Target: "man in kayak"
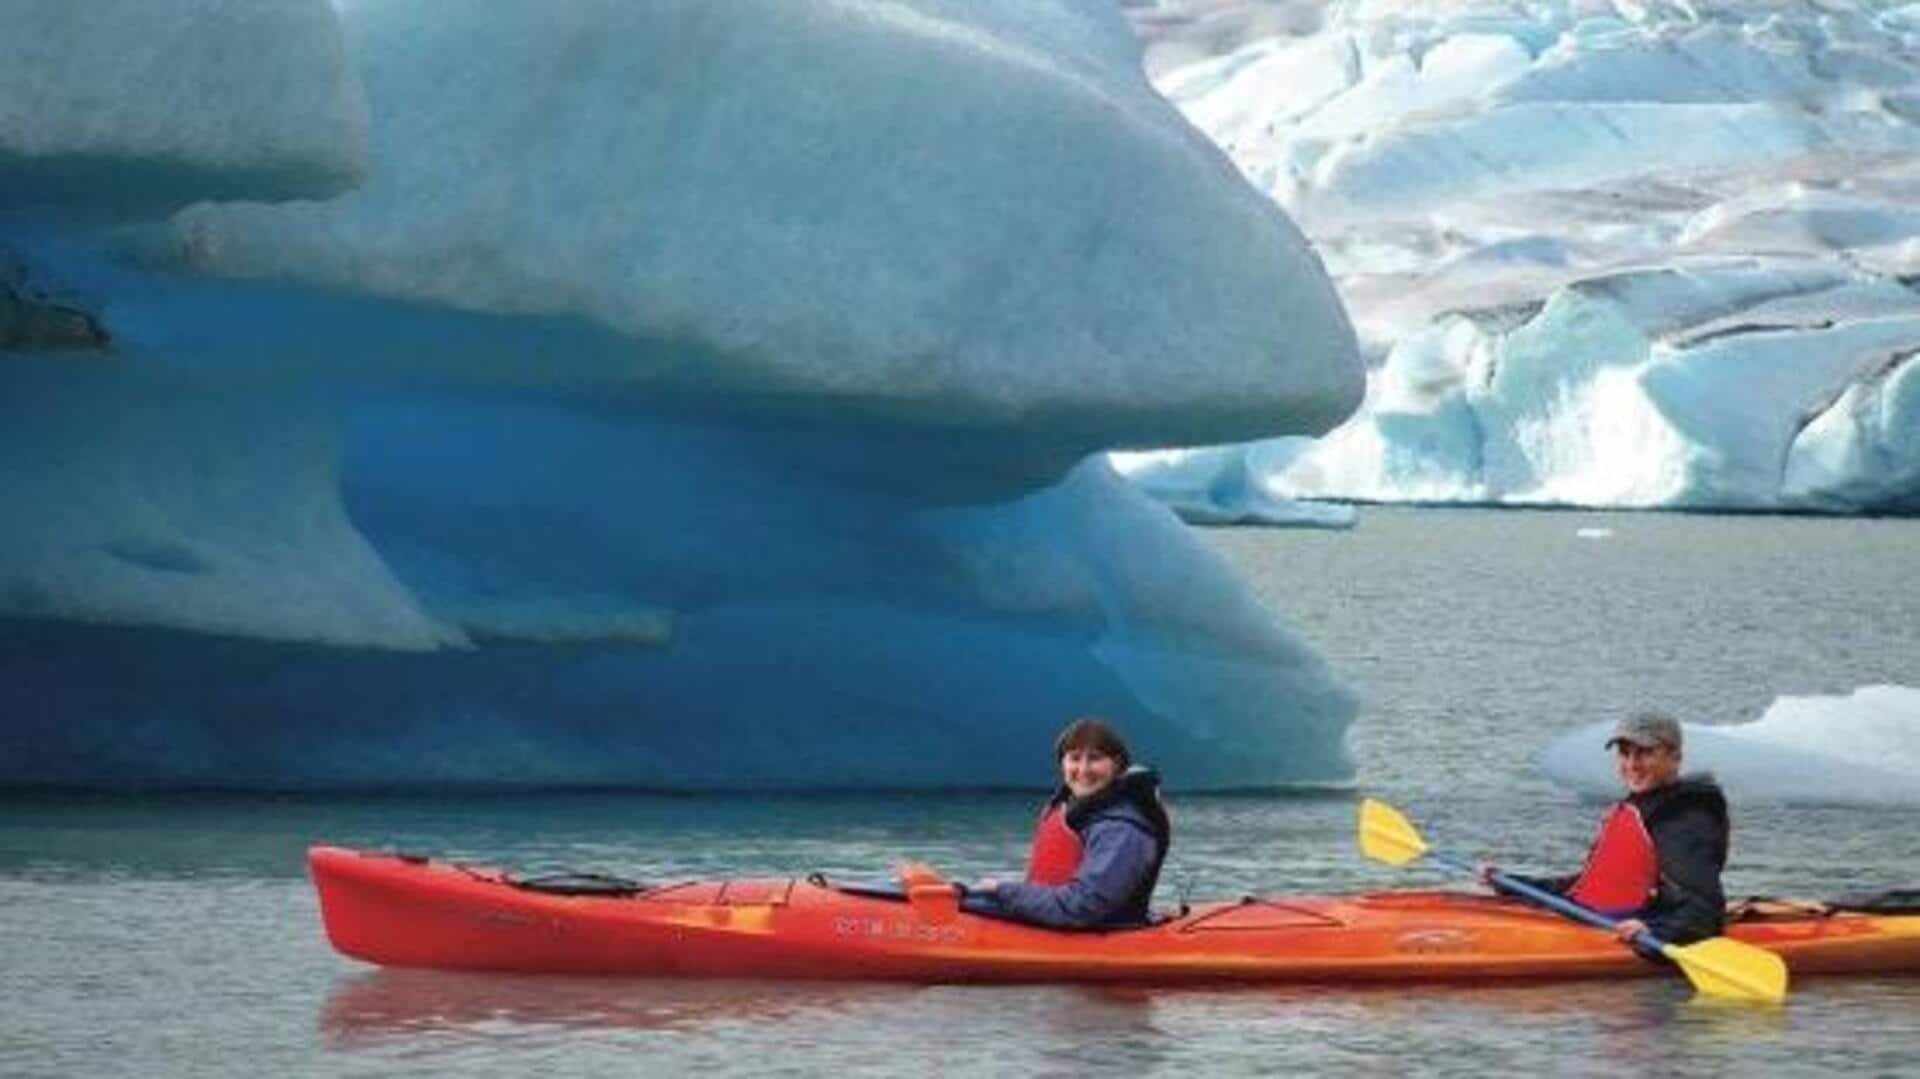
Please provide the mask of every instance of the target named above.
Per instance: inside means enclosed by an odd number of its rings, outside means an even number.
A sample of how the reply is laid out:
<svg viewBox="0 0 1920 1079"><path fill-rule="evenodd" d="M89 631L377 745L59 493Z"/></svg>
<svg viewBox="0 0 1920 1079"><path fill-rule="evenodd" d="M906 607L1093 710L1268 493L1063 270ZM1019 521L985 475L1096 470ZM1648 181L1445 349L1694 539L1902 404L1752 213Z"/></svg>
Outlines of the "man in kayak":
<svg viewBox="0 0 1920 1079"><path fill-rule="evenodd" d="M1145 925L1149 920L1150 902L1171 838L1170 821L1160 797L1158 776L1152 769L1132 764L1131 754L1118 734L1104 720L1083 717L1069 725L1056 739L1055 750L1063 782L1043 812L1034 832L1026 879L1020 883L984 878L968 890L967 909L1053 927L1094 928Z"/></svg>
<svg viewBox="0 0 1920 1079"><path fill-rule="evenodd" d="M1710 775L1680 776L1684 740L1679 722L1659 712L1635 712L1620 720L1606 746L1615 752L1618 774L1628 793L1607 812L1582 870L1572 876L1544 879L1520 878L1599 912L1623 919L1615 930L1620 939L1631 942L1646 930L1670 944L1684 944L1719 935L1724 927L1725 900L1720 877L1728 855L1730 825L1725 795Z"/></svg>

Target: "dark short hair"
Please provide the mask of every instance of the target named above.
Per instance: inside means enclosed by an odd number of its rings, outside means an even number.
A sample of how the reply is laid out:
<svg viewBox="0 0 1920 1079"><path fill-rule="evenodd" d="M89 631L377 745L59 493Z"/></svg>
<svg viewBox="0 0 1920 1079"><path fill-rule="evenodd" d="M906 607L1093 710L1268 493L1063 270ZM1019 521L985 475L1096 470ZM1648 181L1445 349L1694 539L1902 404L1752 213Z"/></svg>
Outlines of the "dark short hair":
<svg viewBox="0 0 1920 1079"><path fill-rule="evenodd" d="M1105 720L1095 717L1082 717L1069 724L1058 736L1054 745L1056 760L1063 758L1071 749L1093 749L1113 758L1123 772L1130 764L1131 754L1122 738Z"/></svg>

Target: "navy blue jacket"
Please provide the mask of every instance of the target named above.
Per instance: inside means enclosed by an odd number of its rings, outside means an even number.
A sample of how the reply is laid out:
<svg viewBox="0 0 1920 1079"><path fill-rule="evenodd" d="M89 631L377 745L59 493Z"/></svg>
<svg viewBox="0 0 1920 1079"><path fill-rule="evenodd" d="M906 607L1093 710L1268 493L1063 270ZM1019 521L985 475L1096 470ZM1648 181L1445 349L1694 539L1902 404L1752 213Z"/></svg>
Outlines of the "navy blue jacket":
<svg viewBox="0 0 1920 1079"><path fill-rule="evenodd" d="M976 896L985 902L969 903L969 908L1046 926L1068 928L1098 928L1143 925L1149 921L1151 897L1170 841L1170 825L1157 797L1158 777L1151 770L1135 767L1109 789L1067 809L1067 824L1079 834L1083 845L1082 861L1074 879L1065 885L1051 886L1020 882L1001 882L991 896Z"/></svg>

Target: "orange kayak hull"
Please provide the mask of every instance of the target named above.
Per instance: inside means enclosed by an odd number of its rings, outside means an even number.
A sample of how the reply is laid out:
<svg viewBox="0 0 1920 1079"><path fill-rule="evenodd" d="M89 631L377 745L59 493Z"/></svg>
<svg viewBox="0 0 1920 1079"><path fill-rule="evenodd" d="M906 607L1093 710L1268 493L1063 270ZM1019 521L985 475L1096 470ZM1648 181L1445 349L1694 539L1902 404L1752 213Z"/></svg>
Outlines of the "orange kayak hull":
<svg viewBox="0 0 1920 1079"><path fill-rule="evenodd" d="M316 845L308 856L329 940L344 955L381 966L556 974L964 982L1092 982L1162 984L1205 982L1479 982L1646 976L1664 972L1599 932L1506 899L1452 892L1387 892L1345 896L1280 896L1201 904L1149 928L1101 932L1049 930L971 914L923 913L902 900L848 892L816 879L709 881L664 885L621 896L569 896L524 889L499 870ZM1730 925L1727 935L1781 954L1793 974L1920 973L1920 917L1781 912Z"/></svg>

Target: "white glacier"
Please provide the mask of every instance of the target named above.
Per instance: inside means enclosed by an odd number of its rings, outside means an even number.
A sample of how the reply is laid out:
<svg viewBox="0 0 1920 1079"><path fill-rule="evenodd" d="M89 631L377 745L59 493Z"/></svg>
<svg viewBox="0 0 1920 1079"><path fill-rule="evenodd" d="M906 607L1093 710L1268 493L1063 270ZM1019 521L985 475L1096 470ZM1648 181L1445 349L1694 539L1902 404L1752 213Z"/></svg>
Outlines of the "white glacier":
<svg viewBox="0 0 1920 1079"><path fill-rule="evenodd" d="M1736 802L1818 805L1920 806L1920 688L1883 685L1860 687L1847 696L1779 697L1758 720L1734 725L1685 724L1685 769L1713 772ZM1605 722L1582 727L1555 740L1541 757L1541 767L1554 780L1589 798L1615 798L1620 793L1611 758L1602 748L1612 724Z"/></svg>
<svg viewBox="0 0 1920 1079"><path fill-rule="evenodd" d="M227 4L171 0L71 39L153 73L154 96L58 64L69 8L0 7L0 40L37 42L34 91L92 142L0 122L0 491L14 511L0 538L0 708L22 753L0 761L0 783L274 787L591 785L684 788L1003 786L1044 776L1046 736L1075 713L1111 714L1187 789L1342 782L1353 699L1169 514L1113 475L1094 450L1323 431L1353 409L1363 387L1352 328L1312 248L1146 81L1126 22L1104 2L679 2ZM184 50L153 28L198 22L211 39ZM170 69L214 56L212 74Z"/></svg>
<svg viewBox="0 0 1920 1079"><path fill-rule="evenodd" d="M1248 456L1245 491L1218 489L1224 497L1846 512L1920 511L1920 474L1910 434L1920 423L1906 374L1920 350L1920 112L1914 94L1920 38L1908 10L1873 4L1782 3L1759 15L1740 3L1491 2L1333 4L1319 21L1272 21L1268 37L1222 37L1224 54L1193 59L1193 28L1251 8L1292 11L1294 6L1169 0L1139 23L1151 53L1163 37L1193 62L1160 68L1156 82L1315 240L1353 314L1369 369L1367 403L1347 424L1318 442Z"/></svg>

